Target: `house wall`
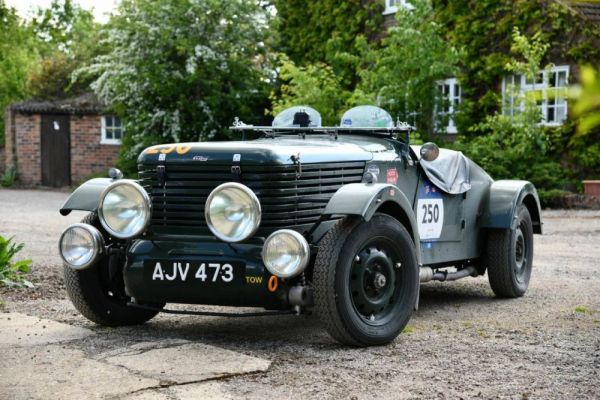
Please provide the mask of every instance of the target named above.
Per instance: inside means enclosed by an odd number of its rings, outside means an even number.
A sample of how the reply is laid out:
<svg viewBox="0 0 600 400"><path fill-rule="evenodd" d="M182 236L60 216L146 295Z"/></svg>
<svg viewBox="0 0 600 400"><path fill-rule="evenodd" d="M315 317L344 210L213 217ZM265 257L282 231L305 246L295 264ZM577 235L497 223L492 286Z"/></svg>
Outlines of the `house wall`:
<svg viewBox="0 0 600 400"><path fill-rule="evenodd" d="M41 184L41 156L40 133L40 124L41 118L39 114L26 115L28 114L15 113L14 117L15 125L15 133L14 137L15 141L13 149L16 153L9 155L7 153L8 164L13 163L17 168L18 180L26 186Z"/></svg>
<svg viewBox="0 0 600 400"><path fill-rule="evenodd" d="M384 30L383 31L387 30L387 29L396 25L396 15L394 14L385 14L383 18L383 26Z"/></svg>
<svg viewBox="0 0 600 400"><path fill-rule="evenodd" d="M83 181L93 174L100 173L106 173L109 168L115 166L117 159L120 146L101 144L101 117L98 115L84 115L82 116L72 115L70 120L71 138L71 179L74 184L79 183Z"/></svg>

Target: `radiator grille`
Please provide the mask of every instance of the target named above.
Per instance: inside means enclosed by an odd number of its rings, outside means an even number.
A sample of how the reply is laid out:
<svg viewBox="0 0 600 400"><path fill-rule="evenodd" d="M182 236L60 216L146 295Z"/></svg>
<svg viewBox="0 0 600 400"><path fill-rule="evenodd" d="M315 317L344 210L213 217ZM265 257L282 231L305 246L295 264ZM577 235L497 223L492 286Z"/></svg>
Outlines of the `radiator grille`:
<svg viewBox="0 0 600 400"><path fill-rule="evenodd" d="M338 163L302 164L302 173L299 179L296 174L296 165L260 166L242 166L240 182L252 189L260 201L263 213L258 235L264 236L277 229L293 227L300 229L307 229L318 219L330 198L339 188L346 184L360 182L364 171L365 162L344 162ZM139 165L140 184L147 190L151 197L153 206L151 229L154 233L205 235L210 234L204 218L204 207L206 199L212 190L222 183L232 181L231 165L206 165L190 164L170 164L166 166L166 187L159 186L156 169L156 165Z"/></svg>

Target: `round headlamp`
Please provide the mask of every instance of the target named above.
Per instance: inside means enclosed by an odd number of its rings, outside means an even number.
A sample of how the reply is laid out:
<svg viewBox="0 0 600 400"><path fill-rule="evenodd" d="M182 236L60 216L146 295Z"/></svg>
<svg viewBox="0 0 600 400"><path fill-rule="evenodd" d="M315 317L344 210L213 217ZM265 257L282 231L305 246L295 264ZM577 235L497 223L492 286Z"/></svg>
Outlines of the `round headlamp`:
<svg viewBox="0 0 600 400"><path fill-rule="evenodd" d="M100 232L93 226L85 224L75 224L68 227L62 234L59 241L59 253L63 261L70 267L77 270L83 270L93 265L99 255L103 252L104 246L104 241Z"/></svg>
<svg viewBox="0 0 600 400"><path fill-rule="evenodd" d="M101 197L98 210L99 219L102 225L110 235L118 238L125 239L131 238L139 235L146 229L151 217L151 201L146 191L140 185L133 181L119 180L108 186Z"/></svg>
<svg viewBox="0 0 600 400"><path fill-rule="evenodd" d="M256 232L261 220L261 207L258 199L252 190L241 184L233 182L229 182L219 186L212 191L206 201L205 208L205 217L208 227L215 236L224 241L233 243L240 242L250 237Z"/></svg>
<svg viewBox="0 0 600 400"><path fill-rule="evenodd" d="M292 230L283 229L275 232L268 237L264 243L262 255L263 261L266 267L272 274L281 278L288 278L296 276L303 272L308 264L310 256L310 250L307 240L299 233Z"/></svg>

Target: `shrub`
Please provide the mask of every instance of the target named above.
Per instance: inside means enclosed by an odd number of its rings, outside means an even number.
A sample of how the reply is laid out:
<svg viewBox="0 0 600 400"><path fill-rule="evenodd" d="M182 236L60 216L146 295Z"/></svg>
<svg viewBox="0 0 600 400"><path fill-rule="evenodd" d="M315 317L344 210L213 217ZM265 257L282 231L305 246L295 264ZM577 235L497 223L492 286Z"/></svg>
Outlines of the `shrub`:
<svg viewBox="0 0 600 400"><path fill-rule="evenodd" d="M9 167L5 170L4 174L0 179L0 185L4 187L9 187L13 185L16 178L16 171L14 167Z"/></svg>
<svg viewBox="0 0 600 400"><path fill-rule="evenodd" d="M560 134L540 124L540 113L537 103L539 96L554 94L550 93L540 93L526 94L515 91L515 97L521 108L512 115L498 114L486 117L484 121L474 126L470 131L478 135L469 139L464 137L455 144L456 147L466 153L495 179L517 179L528 180L535 184L543 205L552 205L558 202L565 185L569 183L569 173L561 164L558 157L552 154L560 139ZM522 57L525 61L512 60L505 66L508 71L526 75L529 80L534 80L540 69L540 64L548 47L536 33L530 40L515 29L513 36L513 51Z"/></svg>
<svg viewBox="0 0 600 400"><path fill-rule="evenodd" d="M6 239L0 235L0 283L7 286L28 287L33 287L33 284L26 279L26 275L30 271L30 267L32 260L28 259L17 261L13 261L14 256L24 248L24 243L17 244L13 243L13 238Z"/></svg>

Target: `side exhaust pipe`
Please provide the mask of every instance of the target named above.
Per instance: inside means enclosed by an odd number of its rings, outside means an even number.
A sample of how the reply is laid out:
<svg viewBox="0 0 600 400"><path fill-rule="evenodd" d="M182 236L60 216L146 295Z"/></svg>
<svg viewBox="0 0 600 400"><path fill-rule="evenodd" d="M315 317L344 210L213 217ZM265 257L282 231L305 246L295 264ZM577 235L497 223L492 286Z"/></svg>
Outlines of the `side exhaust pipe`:
<svg viewBox="0 0 600 400"><path fill-rule="evenodd" d="M464 278L470 276L475 277L479 275L475 266L469 266L455 272L439 271L435 272L431 267L420 267L420 283L428 282L432 280L441 281L453 281Z"/></svg>

